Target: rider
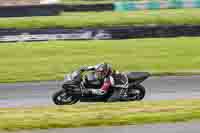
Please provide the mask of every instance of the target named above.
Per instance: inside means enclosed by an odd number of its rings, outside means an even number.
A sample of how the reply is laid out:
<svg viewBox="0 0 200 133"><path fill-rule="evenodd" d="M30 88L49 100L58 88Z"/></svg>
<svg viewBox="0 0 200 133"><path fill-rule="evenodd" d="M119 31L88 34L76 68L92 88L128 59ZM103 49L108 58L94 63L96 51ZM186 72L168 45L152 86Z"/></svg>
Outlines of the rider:
<svg viewBox="0 0 200 133"><path fill-rule="evenodd" d="M88 93L89 92L96 95L103 95L107 93L112 85L114 85L114 80L112 76L113 70L110 64L104 63L100 63L102 64L98 64L94 66L83 67L80 69L82 72L87 71L94 71L95 73L95 77L96 75L97 80L99 80L102 84L100 89L88 89Z"/></svg>

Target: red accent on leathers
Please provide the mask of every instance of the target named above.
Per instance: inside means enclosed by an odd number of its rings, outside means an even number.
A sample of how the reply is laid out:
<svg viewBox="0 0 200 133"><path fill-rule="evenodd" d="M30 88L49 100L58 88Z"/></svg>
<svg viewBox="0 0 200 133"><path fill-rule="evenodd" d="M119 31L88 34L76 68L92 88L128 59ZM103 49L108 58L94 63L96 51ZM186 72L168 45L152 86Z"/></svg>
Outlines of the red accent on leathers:
<svg viewBox="0 0 200 133"><path fill-rule="evenodd" d="M104 92L108 92L109 89L111 85L111 81L110 80L106 80L101 87L100 90L103 90Z"/></svg>

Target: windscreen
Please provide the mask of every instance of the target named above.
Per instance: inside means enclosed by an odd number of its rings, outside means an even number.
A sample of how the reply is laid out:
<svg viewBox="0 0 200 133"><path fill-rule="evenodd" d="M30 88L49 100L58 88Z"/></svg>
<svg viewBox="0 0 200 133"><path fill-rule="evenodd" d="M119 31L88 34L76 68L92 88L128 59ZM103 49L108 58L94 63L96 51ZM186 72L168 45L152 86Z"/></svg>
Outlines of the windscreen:
<svg viewBox="0 0 200 133"><path fill-rule="evenodd" d="M70 81L76 79L80 74L80 72L79 71L75 71L71 73L66 75L65 77L65 81Z"/></svg>

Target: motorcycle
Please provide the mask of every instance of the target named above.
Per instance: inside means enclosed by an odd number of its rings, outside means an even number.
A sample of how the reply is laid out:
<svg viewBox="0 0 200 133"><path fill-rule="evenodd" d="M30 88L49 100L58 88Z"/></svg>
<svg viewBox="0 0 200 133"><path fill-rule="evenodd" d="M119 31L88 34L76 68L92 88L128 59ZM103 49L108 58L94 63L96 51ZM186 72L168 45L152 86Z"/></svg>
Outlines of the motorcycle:
<svg viewBox="0 0 200 133"><path fill-rule="evenodd" d="M66 75L62 84L62 89L54 93L52 97L53 102L57 105L71 105L77 103L78 101L83 102L104 102L125 101L139 101L143 99L145 95L146 91L144 87L140 84L145 80L151 75L147 72L134 72L120 73L115 72L112 76L114 80L115 84L109 90L106 94L101 96L97 95L94 95L86 93L89 88L94 88L99 89L101 85L96 79L95 81L95 74L94 72L90 72L86 74L83 74L80 70L76 70L71 73L67 74Z"/></svg>

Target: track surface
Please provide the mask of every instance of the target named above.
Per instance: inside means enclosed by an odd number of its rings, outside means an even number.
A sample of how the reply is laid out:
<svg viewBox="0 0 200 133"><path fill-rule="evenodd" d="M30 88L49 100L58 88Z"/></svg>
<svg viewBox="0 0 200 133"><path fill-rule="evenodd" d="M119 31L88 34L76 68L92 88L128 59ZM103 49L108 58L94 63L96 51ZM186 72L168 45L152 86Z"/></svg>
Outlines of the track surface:
<svg viewBox="0 0 200 133"><path fill-rule="evenodd" d="M59 89L61 82L59 81L50 81L46 82L28 83L4 84L0 84L0 108L6 107L27 106L50 105L52 105L51 96L53 93ZM143 84L147 89L147 94L144 100L171 100L175 99L192 98L200 98L200 76L191 76L187 77L179 76L170 76L168 77L152 77L143 82Z"/></svg>

